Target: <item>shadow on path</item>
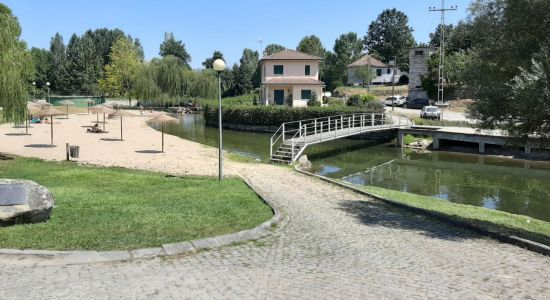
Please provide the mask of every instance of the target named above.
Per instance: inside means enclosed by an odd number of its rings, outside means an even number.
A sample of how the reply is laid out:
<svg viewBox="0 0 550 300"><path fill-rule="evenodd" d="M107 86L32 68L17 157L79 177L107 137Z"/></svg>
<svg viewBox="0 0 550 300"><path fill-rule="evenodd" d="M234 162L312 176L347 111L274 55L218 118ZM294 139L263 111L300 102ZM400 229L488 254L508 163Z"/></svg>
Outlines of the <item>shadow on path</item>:
<svg viewBox="0 0 550 300"><path fill-rule="evenodd" d="M30 135L32 134L20 133L5 133L6 136L25 136Z"/></svg>
<svg viewBox="0 0 550 300"><path fill-rule="evenodd" d="M119 142L124 141L119 138L100 138L100 140L105 141L111 141L115 142L113 141Z"/></svg>
<svg viewBox="0 0 550 300"><path fill-rule="evenodd" d="M138 150L134 152L138 153L153 154L163 153L162 151L154 150Z"/></svg>
<svg viewBox="0 0 550 300"><path fill-rule="evenodd" d="M48 144L28 144L30 145L25 145L25 147L34 148L52 148L52 145ZM53 148L58 147L55 145L53 145Z"/></svg>
<svg viewBox="0 0 550 300"><path fill-rule="evenodd" d="M347 200L340 205L340 209L356 217L362 224L372 226L381 226L398 229L416 231L424 235L434 238L459 241L461 240L482 238L483 237L469 230L463 228L452 226L446 223L437 220L430 217L414 213L382 203L373 204L365 201L353 200Z"/></svg>

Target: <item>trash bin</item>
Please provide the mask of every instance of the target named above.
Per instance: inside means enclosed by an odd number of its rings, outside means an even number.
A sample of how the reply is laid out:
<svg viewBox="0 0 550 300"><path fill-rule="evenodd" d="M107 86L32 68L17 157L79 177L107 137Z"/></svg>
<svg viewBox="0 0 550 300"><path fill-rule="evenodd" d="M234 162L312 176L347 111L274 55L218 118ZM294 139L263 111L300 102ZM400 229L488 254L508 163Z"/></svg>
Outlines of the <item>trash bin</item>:
<svg viewBox="0 0 550 300"><path fill-rule="evenodd" d="M78 158L79 156L79 146L70 146L70 156L74 158Z"/></svg>

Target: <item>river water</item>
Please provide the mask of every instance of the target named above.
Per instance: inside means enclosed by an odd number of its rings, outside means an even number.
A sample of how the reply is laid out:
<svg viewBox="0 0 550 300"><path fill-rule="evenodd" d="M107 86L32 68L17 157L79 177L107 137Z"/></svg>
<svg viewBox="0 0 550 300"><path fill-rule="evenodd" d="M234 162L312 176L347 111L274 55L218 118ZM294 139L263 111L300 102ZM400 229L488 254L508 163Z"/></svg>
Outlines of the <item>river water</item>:
<svg viewBox="0 0 550 300"><path fill-rule="evenodd" d="M344 139L318 145L307 149L306 153L312 164L312 173L343 180L360 185L368 185L433 197L456 203L467 204L529 216L541 220L550 221L550 163L546 162L524 161L471 154L444 152L417 153L412 151L404 151L389 144L362 140ZM231 130L224 130L224 149L265 163L269 157L269 141L272 134L255 133ZM205 127L201 114L190 114L182 117L180 124L167 126L164 132L211 146L217 146L218 133L216 128Z"/></svg>

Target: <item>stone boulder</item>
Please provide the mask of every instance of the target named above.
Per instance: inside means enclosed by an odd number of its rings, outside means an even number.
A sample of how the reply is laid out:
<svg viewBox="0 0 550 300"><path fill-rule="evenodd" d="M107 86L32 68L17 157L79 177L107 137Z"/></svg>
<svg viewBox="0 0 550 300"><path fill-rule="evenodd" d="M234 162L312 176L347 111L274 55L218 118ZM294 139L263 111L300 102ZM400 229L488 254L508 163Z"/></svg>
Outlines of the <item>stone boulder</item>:
<svg viewBox="0 0 550 300"><path fill-rule="evenodd" d="M42 222L49 219L54 203L51 193L44 187L32 181L24 180L0 179L0 227L8 226L16 224L35 223Z"/></svg>
<svg viewBox="0 0 550 300"><path fill-rule="evenodd" d="M307 155L302 155L298 160L298 166L302 169L310 169L312 165L310 161L308 159Z"/></svg>

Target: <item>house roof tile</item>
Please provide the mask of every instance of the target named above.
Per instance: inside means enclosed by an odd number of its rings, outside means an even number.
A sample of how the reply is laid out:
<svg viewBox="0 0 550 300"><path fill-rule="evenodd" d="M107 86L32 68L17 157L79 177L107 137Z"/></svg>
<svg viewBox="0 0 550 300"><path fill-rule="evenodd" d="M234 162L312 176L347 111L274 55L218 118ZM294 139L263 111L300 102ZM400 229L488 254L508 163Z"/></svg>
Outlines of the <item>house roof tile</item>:
<svg viewBox="0 0 550 300"><path fill-rule="evenodd" d="M364 55L364 56L352 63L347 66L350 67L358 67L370 65L373 67L388 67L388 65L377 59L369 55Z"/></svg>
<svg viewBox="0 0 550 300"><path fill-rule="evenodd" d="M278 52L275 53L271 55L263 57L262 61L263 60L317 60L319 61L323 59L320 57L289 49L285 49L285 50Z"/></svg>

